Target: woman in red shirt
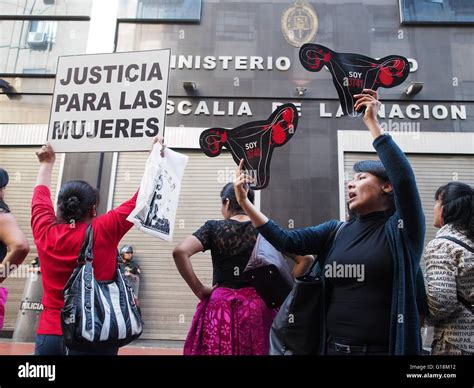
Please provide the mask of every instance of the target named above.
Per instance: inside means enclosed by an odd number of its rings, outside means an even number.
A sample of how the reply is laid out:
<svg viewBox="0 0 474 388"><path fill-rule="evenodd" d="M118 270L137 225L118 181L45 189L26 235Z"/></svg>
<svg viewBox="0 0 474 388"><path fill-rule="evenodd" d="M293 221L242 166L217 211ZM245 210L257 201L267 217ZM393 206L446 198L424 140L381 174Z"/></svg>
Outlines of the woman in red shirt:
<svg viewBox="0 0 474 388"><path fill-rule="evenodd" d="M85 181L69 181L62 186L58 196L58 210L55 214L50 192L52 171L55 160L55 152L49 144L42 147L37 154L40 164L37 180L33 195L31 224L34 238L41 264L44 294L42 301L44 308L39 321L35 346L35 355L69 355L86 353L69 350L64 345L61 326L60 313L64 303L63 289L77 264L77 257L84 239L88 224L92 223L94 238L93 254L95 259L93 263L95 277L99 281L114 280L117 257L117 245L133 224L125 220L135 207L138 191L127 201L104 215L97 216L96 209L99 199L99 192ZM101 351L100 354L116 355L119 348L112 348L107 351ZM157 141L163 146L163 138L159 136L154 139L153 146Z"/></svg>

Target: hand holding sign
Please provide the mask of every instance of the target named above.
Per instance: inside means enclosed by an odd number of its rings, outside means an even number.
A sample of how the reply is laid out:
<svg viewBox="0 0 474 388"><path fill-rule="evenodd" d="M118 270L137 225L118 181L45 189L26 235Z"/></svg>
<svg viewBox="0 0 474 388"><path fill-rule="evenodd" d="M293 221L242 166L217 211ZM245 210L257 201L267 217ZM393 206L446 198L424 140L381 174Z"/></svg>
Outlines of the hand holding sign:
<svg viewBox="0 0 474 388"><path fill-rule="evenodd" d="M354 107L354 111L358 111L362 108L365 108L364 117L364 121L368 122L369 121L377 121L377 114L381 105L380 101L378 101L378 92L368 89L364 89L361 94L357 94L353 96L356 100Z"/></svg>
<svg viewBox="0 0 474 388"><path fill-rule="evenodd" d="M161 157L164 157L164 153L167 146L164 142L164 140L163 136L159 135L157 135L153 140L150 152L152 152L154 147L156 144L160 144L161 146L161 151L160 153Z"/></svg>
<svg viewBox="0 0 474 388"><path fill-rule="evenodd" d="M48 144L42 146L40 150L36 152L36 155L40 163L53 164L54 164L55 160L55 152L52 147L50 143L46 143Z"/></svg>
<svg viewBox="0 0 474 388"><path fill-rule="evenodd" d="M234 184L234 188L237 202L240 204L244 202L247 198L250 185L255 182L254 178L253 178L244 171L244 159L241 159L236 171Z"/></svg>
<svg viewBox="0 0 474 388"><path fill-rule="evenodd" d="M298 121L298 113L296 107L292 104L284 104L275 110L268 120L252 122L239 126L233 129L217 128L208 129L202 132L200 136L200 147L208 157L216 157L221 153L222 147L227 148L231 153L236 164L240 163L243 158L245 169L255 177L253 189L263 189L269 184L269 176L270 164L274 148L282 146L290 140L296 129Z"/></svg>
<svg viewBox="0 0 474 388"><path fill-rule="evenodd" d="M306 44L301 47L299 54L301 63L308 71L315 72L319 72L325 65L332 74L334 84L338 93L342 109L345 114L353 117L358 116L361 112L354 110L354 95L359 94L365 89L370 89L375 91L379 87L391 88L399 85L408 77L410 69L409 62L405 57L392 55L377 60L363 55L348 53L339 53L321 45L315 44Z"/></svg>

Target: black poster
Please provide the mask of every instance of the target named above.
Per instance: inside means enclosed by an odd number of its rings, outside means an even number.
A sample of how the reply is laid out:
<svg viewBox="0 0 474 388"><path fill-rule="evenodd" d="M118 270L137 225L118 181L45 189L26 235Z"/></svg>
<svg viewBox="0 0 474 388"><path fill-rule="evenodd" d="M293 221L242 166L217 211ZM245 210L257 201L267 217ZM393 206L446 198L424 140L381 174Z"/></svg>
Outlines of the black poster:
<svg viewBox="0 0 474 388"><path fill-rule="evenodd" d="M363 89L368 89L377 90L379 87L390 88L400 85L408 77L410 70L410 66L408 60L404 57L396 55L387 56L378 60L360 54L346 53L338 53L324 46L310 43L302 46L299 53L300 60L304 68L312 72L319 72L325 65L332 74L333 82L337 91L342 109L344 114L355 117L363 112L355 112L353 107L356 101L353 96L361 93Z"/></svg>
<svg viewBox="0 0 474 388"><path fill-rule="evenodd" d="M268 120L262 121L257 121L244 124L233 129L217 128L208 129L202 132L200 136L200 147L208 157L217 157L221 152L223 146L230 151L237 166L242 158L244 160L244 168L255 180L255 184L251 186L254 189L263 189L269 184L270 176L270 165L274 148L282 146L290 140L296 129L298 121L298 113L296 107L292 104L284 104L277 108L271 115Z"/></svg>

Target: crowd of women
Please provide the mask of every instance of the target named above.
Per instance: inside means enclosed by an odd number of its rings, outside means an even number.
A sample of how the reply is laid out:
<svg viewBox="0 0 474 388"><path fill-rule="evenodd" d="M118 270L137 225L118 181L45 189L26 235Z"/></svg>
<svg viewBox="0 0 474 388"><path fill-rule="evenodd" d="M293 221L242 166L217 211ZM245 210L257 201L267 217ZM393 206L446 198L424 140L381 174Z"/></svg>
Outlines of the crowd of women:
<svg viewBox="0 0 474 388"><path fill-rule="evenodd" d="M328 277L325 282L326 329L323 334L327 355L360 354L403 355L420 354L422 349L420 330L425 321L434 326L433 355L474 355L474 188L465 183L449 181L434 193L434 226L440 228L434 239L424 246L425 219L415 177L407 158L389 134L383 134L377 116L380 105L376 91L364 90L356 99L355 110L365 109L363 120L373 139L373 146L380 160L359 162L354 165L354 176L347 186L349 219L343 224L323 264L359 265L364 267L364 280L347 277ZM254 205L254 193L249 187L254 180L242 168L241 162L234 182L226 184L220 192L222 220L210 220L174 248L173 255L178 271L200 301L184 346L184 355L265 355L269 353L269 331L278 309L269 308L243 275L259 233L278 250L290 255L294 261L293 276L305 274L339 224L337 219L301 229L285 230L261 213ZM97 280L111 280L115 275L117 245L133 224L125 220L135 206L137 193L121 205L103 215L97 215L98 191L85 181L68 181L60 188L56 213L51 198L51 176L56 154L49 144L36 153L40 164L37 182L33 192L31 224L35 245L42 264L43 302L44 308L38 326L35 351L37 355L82 354L65 348L59 316L63 303L63 289L73 270L88 224L92 224L94 235L94 269ZM1 282L7 277L10 267L21 263L29 252L29 244L4 200L8 179L7 171L0 169L0 236ZM190 257L206 249L211 251L213 274L212 285L204 285L193 270ZM97 354L117 354L118 348L112 348ZM420 268L420 260L424 260L424 275ZM155 138L159 142L164 146L162 138Z"/></svg>

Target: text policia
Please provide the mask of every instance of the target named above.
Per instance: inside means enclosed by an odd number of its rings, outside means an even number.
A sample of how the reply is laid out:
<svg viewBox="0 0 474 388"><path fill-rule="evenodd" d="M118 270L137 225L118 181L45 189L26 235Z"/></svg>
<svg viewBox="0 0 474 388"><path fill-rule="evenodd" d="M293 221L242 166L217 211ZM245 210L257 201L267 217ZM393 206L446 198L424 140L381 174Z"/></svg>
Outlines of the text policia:
<svg viewBox="0 0 474 388"><path fill-rule="evenodd" d="M90 139L97 138L124 138L153 137L159 133L159 121L157 117L145 118L96 119L91 121L85 120L57 121L53 123L52 140L58 140L71 138L78 139L85 137ZM148 64L144 62L141 66L136 64L97 66L78 68L79 67L69 68L65 78L58 81L64 86L73 84L81 85L87 82L91 84L106 83L121 83L125 85L138 81L151 81L163 79L159 63ZM109 111L113 109L112 104L113 100L108 92L99 93L87 93L58 94L54 102L54 112L76 112L99 111ZM142 90L135 91L132 96L125 86L124 91L120 91L118 109L122 111L140 109L159 108L163 102L161 89L154 89L146 92Z"/></svg>

